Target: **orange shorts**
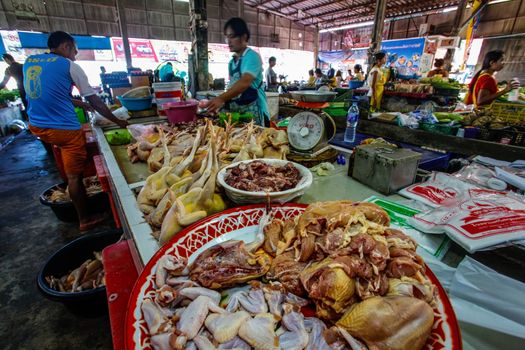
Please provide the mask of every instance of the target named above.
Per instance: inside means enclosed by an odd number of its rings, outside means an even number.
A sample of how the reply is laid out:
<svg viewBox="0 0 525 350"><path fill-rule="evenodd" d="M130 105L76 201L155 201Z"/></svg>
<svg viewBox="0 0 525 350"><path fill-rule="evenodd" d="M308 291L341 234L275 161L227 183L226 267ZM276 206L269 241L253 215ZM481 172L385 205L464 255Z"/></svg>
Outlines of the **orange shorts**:
<svg viewBox="0 0 525 350"><path fill-rule="evenodd" d="M83 173L86 163L87 156L86 143L84 132L81 129L77 130L63 130L57 129L41 128L30 125L29 128L31 132L45 142L56 146L60 148L64 169L66 174L77 175Z"/></svg>

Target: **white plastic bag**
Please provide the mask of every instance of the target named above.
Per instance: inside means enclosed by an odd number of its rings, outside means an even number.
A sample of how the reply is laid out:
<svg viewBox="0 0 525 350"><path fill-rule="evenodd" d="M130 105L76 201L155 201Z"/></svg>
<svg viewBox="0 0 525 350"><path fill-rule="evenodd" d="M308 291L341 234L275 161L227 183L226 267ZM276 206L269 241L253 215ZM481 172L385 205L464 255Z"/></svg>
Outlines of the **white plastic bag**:
<svg viewBox="0 0 525 350"><path fill-rule="evenodd" d="M101 126L114 125L114 123L104 117L99 113L97 112L93 112L94 118L94 123L97 125ZM130 117L129 113L128 115L128 110L124 107L120 107L112 112L114 116L121 120L128 120Z"/></svg>
<svg viewBox="0 0 525 350"><path fill-rule="evenodd" d="M425 182L412 185L405 188L399 191L399 194L408 198L418 200L431 207L438 207L444 205L448 202L454 202L464 197L468 190L475 187L475 186L462 181L450 175L439 172L434 172L431 177Z"/></svg>
<svg viewBox="0 0 525 350"><path fill-rule="evenodd" d="M440 207L425 213L418 214L409 219L409 224L423 232L432 233L440 233L444 232L454 241L471 253L481 249L501 244L506 242L525 239L525 203L515 194L477 188L471 188L463 196Z"/></svg>

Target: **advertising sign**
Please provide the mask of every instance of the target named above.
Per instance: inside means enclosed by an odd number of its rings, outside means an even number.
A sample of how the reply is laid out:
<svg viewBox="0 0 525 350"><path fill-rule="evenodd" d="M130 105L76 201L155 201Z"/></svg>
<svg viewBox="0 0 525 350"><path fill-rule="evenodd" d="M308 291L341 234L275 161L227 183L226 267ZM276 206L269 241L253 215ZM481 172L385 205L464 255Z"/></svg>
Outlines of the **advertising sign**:
<svg viewBox="0 0 525 350"><path fill-rule="evenodd" d="M5 31L0 31L4 46L7 53L11 54L16 61L23 62L26 58L26 57L22 48L21 42L17 31Z"/></svg>
<svg viewBox="0 0 525 350"><path fill-rule="evenodd" d="M150 40L142 39L130 39L129 40L131 55L132 58L143 59L149 60L154 62L158 61L157 57ZM121 38L112 38L113 50L115 54L115 58L119 61L121 60L125 60L124 48L123 43Z"/></svg>
<svg viewBox="0 0 525 350"><path fill-rule="evenodd" d="M399 75L408 76L413 76L420 75L421 56L422 56L425 44L425 38L410 38L412 39L407 39L384 41L381 45L381 51L387 53L387 65L396 68Z"/></svg>

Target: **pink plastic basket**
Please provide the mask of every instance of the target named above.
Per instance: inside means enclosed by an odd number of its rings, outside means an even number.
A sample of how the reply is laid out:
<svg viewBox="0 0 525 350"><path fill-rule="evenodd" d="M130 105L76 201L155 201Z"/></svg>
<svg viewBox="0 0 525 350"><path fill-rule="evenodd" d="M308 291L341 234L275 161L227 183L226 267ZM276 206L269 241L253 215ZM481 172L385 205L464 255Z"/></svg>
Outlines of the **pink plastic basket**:
<svg viewBox="0 0 525 350"><path fill-rule="evenodd" d="M189 101L172 102L161 105L166 114L169 122L173 124L185 122L190 122L196 120L196 114L198 105L198 101L194 100L187 100Z"/></svg>

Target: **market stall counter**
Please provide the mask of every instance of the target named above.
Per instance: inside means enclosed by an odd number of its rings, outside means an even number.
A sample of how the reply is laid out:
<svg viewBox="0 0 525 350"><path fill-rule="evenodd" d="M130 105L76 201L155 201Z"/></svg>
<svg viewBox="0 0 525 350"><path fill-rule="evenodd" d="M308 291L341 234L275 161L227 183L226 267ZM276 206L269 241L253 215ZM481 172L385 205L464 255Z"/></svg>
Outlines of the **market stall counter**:
<svg viewBox="0 0 525 350"><path fill-rule="evenodd" d="M107 142L102 128L94 126L94 131L97 137L102 155L108 171L110 188L115 200L115 206L119 214L123 227L129 238L127 243L136 269L139 273L159 248L159 243L152 236L152 228L145 220L142 213L138 207L135 190L144 185L144 180L149 174L146 165L134 166L133 171L127 169L129 162L123 148L118 146L110 146ZM401 225L406 233L409 229L406 225L407 216L417 214L417 210L406 207L402 203L406 203L406 199L396 194L388 197L383 196L366 186L347 176L347 167L335 165L335 169L330 172L325 176L315 175L313 184L298 201L302 203L348 199L356 201L368 200L381 206L387 211L393 223ZM425 251L432 268L447 268L443 261L455 267L466 253L460 249L453 249L444 257L450 243L445 235L424 235L431 237L428 241L417 239ZM463 330L471 339L474 344L480 339L482 330L467 326ZM121 302L119 307L112 310L111 320L121 320L126 309ZM147 123L158 122L158 119L145 120L135 120L131 123ZM112 331L119 332L117 324ZM432 258L443 258L441 261ZM120 332L124 331L122 324ZM422 233L412 232L417 235ZM519 344L519 341L513 343Z"/></svg>

